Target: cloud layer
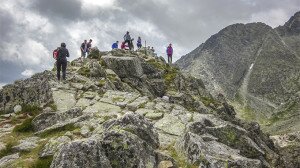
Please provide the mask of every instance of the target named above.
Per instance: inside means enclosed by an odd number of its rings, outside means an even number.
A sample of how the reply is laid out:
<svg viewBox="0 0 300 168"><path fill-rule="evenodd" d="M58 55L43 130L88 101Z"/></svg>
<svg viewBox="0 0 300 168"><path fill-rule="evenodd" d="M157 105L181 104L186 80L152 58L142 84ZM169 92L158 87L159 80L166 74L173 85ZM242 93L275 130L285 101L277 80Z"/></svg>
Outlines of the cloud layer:
<svg viewBox="0 0 300 168"><path fill-rule="evenodd" d="M93 38L93 45L103 50L109 50L113 42L117 40L121 41L124 33L128 30L135 39L140 36L147 41L147 45L153 46L159 55L165 55L165 48L168 43L173 43L175 55L175 59L189 52L202 43L208 38L223 28L233 23L264 22L273 27L283 24L300 8L300 0L228 0L224 1L214 0L190 0L186 1L176 0L168 0L164 1L156 0L101 0L97 1L93 0L30 0L2 0L0 8L0 31L1 35L0 48L0 83L9 83L17 79L29 76L36 72L52 68L54 61L51 56L52 50L56 48L62 42L66 42L68 48L71 54L71 59L76 59L79 55L79 47L81 42L85 39Z"/></svg>

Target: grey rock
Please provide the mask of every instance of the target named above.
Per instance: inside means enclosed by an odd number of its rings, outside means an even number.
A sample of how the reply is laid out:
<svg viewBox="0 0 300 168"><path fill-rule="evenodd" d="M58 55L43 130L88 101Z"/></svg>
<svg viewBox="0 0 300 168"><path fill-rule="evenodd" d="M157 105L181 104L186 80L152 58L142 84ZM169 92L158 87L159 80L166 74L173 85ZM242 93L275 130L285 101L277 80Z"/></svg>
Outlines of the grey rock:
<svg viewBox="0 0 300 168"><path fill-rule="evenodd" d="M53 91L53 94L52 92L54 102L57 107L58 110L61 111L65 111L70 109L76 104L75 95L74 93L68 91L60 90L56 90L58 91Z"/></svg>
<svg viewBox="0 0 300 168"><path fill-rule="evenodd" d="M14 111L15 113L23 111L22 110L22 106L21 105L17 105L14 107Z"/></svg>
<svg viewBox="0 0 300 168"><path fill-rule="evenodd" d="M5 111L8 112L13 112L13 108L17 105L23 104L36 105L41 104L39 103L45 104L50 103L52 100L51 90L50 83L49 81L54 78L54 75L49 71L44 71L46 72L39 73L32 76L31 78L23 80L16 81L14 84L10 84L3 87L0 91L0 109ZM5 108L4 110L4 106L5 104Z"/></svg>
<svg viewBox="0 0 300 168"><path fill-rule="evenodd" d="M13 147L13 151L14 150L18 152L30 152L30 151L38 146L39 138L37 137L30 137L19 141L19 145Z"/></svg>
<svg viewBox="0 0 300 168"><path fill-rule="evenodd" d="M149 112L144 116L147 118L151 120L159 120L159 119L163 118L163 116L164 114L160 112Z"/></svg>
<svg viewBox="0 0 300 168"><path fill-rule="evenodd" d="M72 141L71 140L68 136L60 136L62 137L52 138L51 138L39 153L39 157L43 158L45 157L52 156L65 144Z"/></svg>
<svg viewBox="0 0 300 168"><path fill-rule="evenodd" d="M165 113L164 117L155 123L154 126L156 128L172 135L176 135L179 136L183 134L185 129L185 125L178 119L178 117L172 115L166 114Z"/></svg>
<svg viewBox="0 0 300 168"><path fill-rule="evenodd" d="M126 114L122 117L118 119L114 120L111 120L105 123L104 124L104 128L107 130L112 130L115 128L117 129L121 127L122 130L128 131L131 133L136 135L147 143L155 149L159 147L158 134L154 130L153 124L146 120L143 116L130 113L131 114Z"/></svg>
<svg viewBox="0 0 300 168"><path fill-rule="evenodd" d="M140 60L138 58L134 57L124 57L106 56L102 56L103 59L109 68L113 70L120 78L131 77L140 77L143 75L143 71Z"/></svg>
<svg viewBox="0 0 300 168"><path fill-rule="evenodd" d="M140 97L135 100L127 105L127 108L132 111L135 111L140 107L146 104L149 100L150 99L146 96L142 97Z"/></svg>
<svg viewBox="0 0 300 168"><path fill-rule="evenodd" d="M230 167L243 167L247 168L258 167L262 167L262 164L260 160L247 158L240 155L238 150L235 150L221 143L214 141L205 142L201 137L195 134L191 133L186 133L180 143L180 145L182 149L186 154L189 162L193 164L196 163L201 163L203 166L208 167L224 167L222 166L227 165Z"/></svg>
<svg viewBox="0 0 300 168"><path fill-rule="evenodd" d="M4 168L8 166L10 164L16 160L20 158L19 153L17 153L15 154L9 155L1 158L0 161L0 168Z"/></svg>
<svg viewBox="0 0 300 168"><path fill-rule="evenodd" d="M42 113L37 116L33 119L32 124L34 128L35 131L40 131L56 124L62 122L67 121L80 116L83 114L81 108L74 108L64 112L58 112Z"/></svg>
<svg viewBox="0 0 300 168"><path fill-rule="evenodd" d="M96 139L88 138L90 139L86 139L74 141L66 144L62 146L59 150L54 156L52 163L50 167L53 168L62 168L69 167L80 168L84 167L95 168L110 168L112 167L109 160L107 158L102 147L100 142Z"/></svg>
<svg viewBox="0 0 300 168"><path fill-rule="evenodd" d="M90 134L90 128L88 126L85 126L81 127L81 128L80 132L83 137L88 137Z"/></svg>

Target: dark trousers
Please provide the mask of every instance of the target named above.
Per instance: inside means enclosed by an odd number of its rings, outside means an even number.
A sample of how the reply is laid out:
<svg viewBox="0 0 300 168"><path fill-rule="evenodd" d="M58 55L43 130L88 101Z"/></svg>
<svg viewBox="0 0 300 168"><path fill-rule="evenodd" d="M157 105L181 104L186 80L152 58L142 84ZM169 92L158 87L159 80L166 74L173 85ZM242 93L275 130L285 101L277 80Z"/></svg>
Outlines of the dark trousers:
<svg viewBox="0 0 300 168"><path fill-rule="evenodd" d="M170 54L168 54L168 63L171 64L172 64L172 55Z"/></svg>
<svg viewBox="0 0 300 168"><path fill-rule="evenodd" d="M125 45L127 43L130 51L132 48L131 40L125 40Z"/></svg>
<svg viewBox="0 0 300 168"><path fill-rule="evenodd" d="M64 81L66 79L66 75L67 61L65 60L57 60L57 79L60 80L60 72L62 69L62 75Z"/></svg>

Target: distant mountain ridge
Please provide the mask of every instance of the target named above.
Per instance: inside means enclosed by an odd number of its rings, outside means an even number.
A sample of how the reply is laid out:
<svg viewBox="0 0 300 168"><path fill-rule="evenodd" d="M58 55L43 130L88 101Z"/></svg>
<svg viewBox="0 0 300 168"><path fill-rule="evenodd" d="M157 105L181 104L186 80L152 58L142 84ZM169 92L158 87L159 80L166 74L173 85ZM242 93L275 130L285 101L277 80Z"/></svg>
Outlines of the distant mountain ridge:
<svg viewBox="0 0 300 168"><path fill-rule="evenodd" d="M259 121L262 124L271 126L269 131L273 133L279 133L292 132L299 129L300 108L296 108L300 102L290 103L298 99L300 88L300 12L298 12L283 25L273 29L273 28L263 23L235 24L227 27L211 37L204 43L190 53L179 59L176 63L183 71L203 80L206 86L212 93L217 94L222 93L235 104L240 109L239 114L242 118ZM289 103L292 107L286 107ZM281 117L277 117L280 113Z"/></svg>

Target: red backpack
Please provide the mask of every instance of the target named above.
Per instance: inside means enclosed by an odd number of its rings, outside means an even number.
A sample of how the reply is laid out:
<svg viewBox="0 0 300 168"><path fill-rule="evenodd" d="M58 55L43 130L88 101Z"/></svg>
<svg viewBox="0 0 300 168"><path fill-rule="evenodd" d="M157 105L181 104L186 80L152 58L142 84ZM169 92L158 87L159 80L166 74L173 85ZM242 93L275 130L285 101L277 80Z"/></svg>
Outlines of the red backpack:
<svg viewBox="0 0 300 168"><path fill-rule="evenodd" d="M53 57L56 61L57 60L59 51L59 49L55 49L53 52Z"/></svg>

